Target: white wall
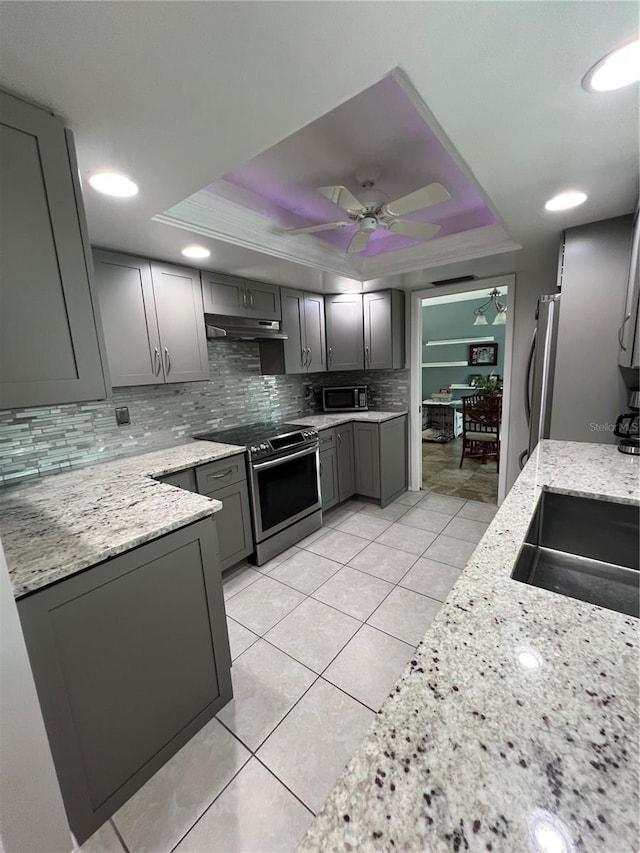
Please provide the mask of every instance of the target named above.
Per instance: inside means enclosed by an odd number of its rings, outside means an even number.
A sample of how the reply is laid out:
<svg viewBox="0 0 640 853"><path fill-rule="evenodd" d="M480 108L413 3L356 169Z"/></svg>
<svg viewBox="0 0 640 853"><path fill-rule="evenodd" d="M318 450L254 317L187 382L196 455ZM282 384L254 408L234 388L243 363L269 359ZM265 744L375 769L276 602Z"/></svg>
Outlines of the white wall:
<svg viewBox="0 0 640 853"><path fill-rule="evenodd" d="M11 586L3 550L0 541L0 850L4 853L67 853L73 849L73 845L55 772Z"/></svg>

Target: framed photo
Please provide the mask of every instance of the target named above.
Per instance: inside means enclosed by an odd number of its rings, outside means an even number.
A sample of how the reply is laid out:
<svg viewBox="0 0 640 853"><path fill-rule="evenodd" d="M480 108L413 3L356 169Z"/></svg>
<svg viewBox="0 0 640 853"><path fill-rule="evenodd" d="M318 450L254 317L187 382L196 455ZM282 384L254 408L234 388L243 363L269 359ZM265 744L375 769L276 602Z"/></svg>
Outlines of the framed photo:
<svg viewBox="0 0 640 853"><path fill-rule="evenodd" d="M482 374L470 374L469 377L469 386L474 387L475 387L477 382L481 378Z"/></svg>
<svg viewBox="0 0 640 853"><path fill-rule="evenodd" d="M497 366L498 343L483 343L481 344L473 344L469 345L469 350L468 365L473 366Z"/></svg>

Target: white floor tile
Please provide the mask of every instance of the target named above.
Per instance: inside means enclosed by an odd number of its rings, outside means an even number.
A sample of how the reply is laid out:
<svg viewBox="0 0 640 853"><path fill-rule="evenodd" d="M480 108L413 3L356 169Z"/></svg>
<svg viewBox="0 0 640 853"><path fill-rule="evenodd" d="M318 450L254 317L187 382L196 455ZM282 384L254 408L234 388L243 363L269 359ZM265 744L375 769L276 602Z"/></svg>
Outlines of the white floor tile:
<svg viewBox="0 0 640 853"><path fill-rule="evenodd" d="M340 563L306 550L299 550L295 555L272 571L270 577L295 588L302 593L310 594L333 575L342 567Z"/></svg>
<svg viewBox="0 0 640 853"><path fill-rule="evenodd" d="M440 534L430 547L425 551L423 556L427 558L463 569L466 565L476 547L476 543L470 542Z"/></svg>
<svg viewBox="0 0 640 853"><path fill-rule="evenodd" d="M428 509L447 514L454 515L458 510L462 508L465 502L463 499L434 493L430 493L420 502L420 509Z"/></svg>
<svg viewBox="0 0 640 853"><path fill-rule="evenodd" d="M368 504L359 511L362 513L377 518L385 519L392 522L396 521L410 509L409 505L396 502L394 502L383 508L375 504Z"/></svg>
<svg viewBox="0 0 640 853"><path fill-rule="evenodd" d="M272 579L268 576L261 575L258 580L229 599L226 606L227 614L245 627L262 636L280 620L304 599L304 595L291 588Z"/></svg>
<svg viewBox="0 0 640 853"><path fill-rule="evenodd" d="M409 506L413 506L422 500L428 494L423 490L418 491L408 491L398 497L394 502L395 503L403 504Z"/></svg>
<svg viewBox="0 0 640 853"><path fill-rule="evenodd" d="M423 530L405 525L399 522L393 524L378 537L376 542L394 548L419 556L434 541L436 534L432 532Z"/></svg>
<svg viewBox="0 0 640 853"><path fill-rule="evenodd" d="M315 541L326 533L329 528L323 526L296 543L296 547L301 548L307 548L311 543Z"/></svg>
<svg viewBox="0 0 640 853"><path fill-rule="evenodd" d="M255 568L259 573L268 574L276 567L288 559L300 550L299 545L295 545L277 555L261 566L255 566Z"/></svg>
<svg viewBox="0 0 640 853"><path fill-rule="evenodd" d="M368 619L369 624L415 647L421 640L437 614L441 606L440 602L401 587L396 587Z"/></svg>
<svg viewBox="0 0 640 853"><path fill-rule="evenodd" d="M351 516L355 514L355 509L346 507L342 505L329 510L325 513L323 513L323 526L332 527L336 527Z"/></svg>
<svg viewBox="0 0 640 853"><path fill-rule="evenodd" d="M236 661L232 670L234 697L218 714L218 718L251 750L255 751L315 679L316 674L263 640L259 640Z"/></svg>
<svg viewBox="0 0 640 853"><path fill-rule="evenodd" d="M351 560L348 565L394 584L399 582L416 560L417 556L377 542L373 542Z"/></svg>
<svg viewBox="0 0 640 853"><path fill-rule="evenodd" d="M400 676L405 665L414 652L414 647L376 629L368 625L362 627L323 674L324 678L376 711L381 707L388 694Z"/></svg>
<svg viewBox="0 0 640 853"><path fill-rule="evenodd" d="M476 543L480 541L488 526L487 522L478 521L456 516L448 524L443 531L444 535L465 540Z"/></svg>
<svg viewBox="0 0 640 853"><path fill-rule="evenodd" d="M338 526L339 530L370 540L374 539L391 525L392 521L384 518L377 518L366 513L364 509L360 512L352 515Z"/></svg>
<svg viewBox="0 0 640 853"><path fill-rule="evenodd" d="M177 847L174 853L268 853L293 853L301 841L313 818L312 814L256 759L252 758Z"/></svg>
<svg viewBox="0 0 640 853"><path fill-rule="evenodd" d="M227 618L227 624L232 661L234 660L253 644L259 637L254 633L230 618Z"/></svg>
<svg viewBox="0 0 640 853"><path fill-rule="evenodd" d="M113 819L129 850L138 853L169 853L251 755L243 745L214 718L205 726L131 798L116 813Z"/></svg>
<svg viewBox="0 0 640 853"><path fill-rule="evenodd" d="M358 743L367 731L375 715L361 704L320 678L310 689L259 750L258 757L316 814L332 789Z"/></svg>
<svg viewBox="0 0 640 853"><path fill-rule="evenodd" d="M486 522L491 522L497 511L498 507L494 505L482 502L472 501L467 501L463 507L458 512L456 516Z"/></svg>
<svg viewBox="0 0 640 853"><path fill-rule="evenodd" d="M440 533L452 519L452 515L439 512L434 510L424 509L420 506L409 510L402 518L402 523L406 525L436 533Z"/></svg>
<svg viewBox="0 0 640 853"><path fill-rule="evenodd" d="M349 567L344 566L325 583L316 590L313 597L361 621L365 621L394 586L381 579Z"/></svg>
<svg viewBox="0 0 640 853"><path fill-rule="evenodd" d="M343 564L348 562L367 545L367 540L340 530L326 528L321 536L310 544L304 547L308 550Z"/></svg>
<svg viewBox="0 0 640 853"><path fill-rule="evenodd" d="M357 630L360 626L360 622L316 600L309 598L265 635L267 640L315 672L321 673Z"/></svg>
<svg viewBox="0 0 640 853"><path fill-rule="evenodd" d="M223 591L225 601L247 587L260 578L260 573L253 568L247 565L242 565L230 571L223 576Z"/></svg>
<svg viewBox="0 0 640 853"><path fill-rule="evenodd" d="M410 589L438 600L444 602L450 591L460 575L461 569L443 564L421 556L400 582L400 586Z"/></svg>

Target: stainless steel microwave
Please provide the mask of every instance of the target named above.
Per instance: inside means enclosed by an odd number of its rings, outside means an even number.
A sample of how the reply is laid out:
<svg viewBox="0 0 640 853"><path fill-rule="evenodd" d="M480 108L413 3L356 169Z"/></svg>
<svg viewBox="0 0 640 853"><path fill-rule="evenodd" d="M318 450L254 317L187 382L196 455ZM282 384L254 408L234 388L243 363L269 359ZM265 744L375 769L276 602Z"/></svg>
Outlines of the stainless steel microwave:
<svg viewBox="0 0 640 853"><path fill-rule="evenodd" d="M326 412L337 412L360 411L368 410L368 386L362 386L323 387L322 391L323 409Z"/></svg>

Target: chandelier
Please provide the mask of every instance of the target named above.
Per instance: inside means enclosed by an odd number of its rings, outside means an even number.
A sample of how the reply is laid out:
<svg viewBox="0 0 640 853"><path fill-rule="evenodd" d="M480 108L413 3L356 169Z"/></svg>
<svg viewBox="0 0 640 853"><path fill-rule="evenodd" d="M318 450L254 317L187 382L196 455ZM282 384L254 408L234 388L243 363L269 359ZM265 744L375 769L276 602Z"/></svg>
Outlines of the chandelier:
<svg viewBox="0 0 640 853"><path fill-rule="evenodd" d="M495 308L497 313L491 325L505 325L506 319L507 306L499 300L502 295L498 289L494 288L489 294L489 298L486 303L474 309L474 326L487 325L488 323L486 315L492 304Z"/></svg>

